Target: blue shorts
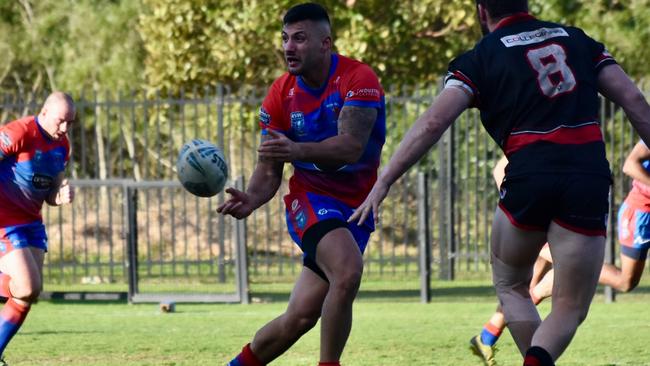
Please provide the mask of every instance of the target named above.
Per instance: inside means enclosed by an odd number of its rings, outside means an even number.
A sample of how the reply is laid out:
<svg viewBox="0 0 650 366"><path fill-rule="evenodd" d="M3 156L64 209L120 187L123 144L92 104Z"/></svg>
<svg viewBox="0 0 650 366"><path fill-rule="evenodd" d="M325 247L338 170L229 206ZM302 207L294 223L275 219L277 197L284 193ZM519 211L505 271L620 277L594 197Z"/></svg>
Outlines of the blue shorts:
<svg viewBox="0 0 650 366"><path fill-rule="evenodd" d="M352 208L340 201L330 197L306 192L292 192L284 197L286 208L286 220L289 233L293 240L303 251L303 264L327 281L324 274L316 264L316 246L323 236L334 229L342 227L348 229L354 238L362 254L364 253L370 234L374 229L374 218L370 217L360 226L355 223L346 223L354 211Z"/></svg>
<svg viewBox="0 0 650 366"><path fill-rule="evenodd" d="M4 227L0 227L0 258L15 249L20 249L29 247L33 247L41 249L47 252L47 236L45 231L45 227L41 221L37 221L31 223Z"/></svg>
<svg viewBox="0 0 650 366"><path fill-rule="evenodd" d="M650 246L650 212L649 212L632 207L625 201L619 209L617 223L619 241L621 245L621 253L626 256L638 260L645 260Z"/></svg>

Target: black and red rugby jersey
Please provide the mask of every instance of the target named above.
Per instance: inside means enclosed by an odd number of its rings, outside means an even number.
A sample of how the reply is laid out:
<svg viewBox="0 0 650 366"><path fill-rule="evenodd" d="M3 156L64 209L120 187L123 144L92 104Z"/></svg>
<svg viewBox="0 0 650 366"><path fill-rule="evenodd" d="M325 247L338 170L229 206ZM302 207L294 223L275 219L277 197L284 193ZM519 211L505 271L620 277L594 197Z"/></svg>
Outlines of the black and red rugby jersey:
<svg viewBox="0 0 650 366"><path fill-rule="evenodd" d="M509 164L506 173L508 177L532 173L584 173L610 176L609 164L606 159L605 148L598 118L599 104L597 76L603 67L616 62L603 45L586 35L581 29L539 20L526 13L521 13L503 19L494 31L482 38L473 49L459 56L450 63L445 85L462 87L473 96L473 106L479 109L484 127L509 158Z"/></svg>

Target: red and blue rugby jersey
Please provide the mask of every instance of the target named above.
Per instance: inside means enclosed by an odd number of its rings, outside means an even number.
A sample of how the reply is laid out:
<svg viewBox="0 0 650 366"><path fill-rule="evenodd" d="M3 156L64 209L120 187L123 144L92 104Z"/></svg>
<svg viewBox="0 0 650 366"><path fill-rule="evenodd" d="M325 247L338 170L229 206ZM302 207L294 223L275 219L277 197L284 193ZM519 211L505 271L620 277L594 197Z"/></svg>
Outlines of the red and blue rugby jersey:
<svg viewBox="0 0 650 366"><path fill-rule="evenodd" d="M68 140L65 136L59 141L50 139L33 115L9 123L0 127L0 192L0 227L24 224L41 220L41 209L44 202L51 190L56 177L64 170L68 160L70 149Z"/></svg>
<svg viewBox="0 0 650 366"><path fill-rule="evenodd" d="M480 109L482 122L490 135L500 146L509 158L507 176L537 172L555 173L559 172L586 173L610 176L598 115L599 107L597 76L602 68L615 62L603 45L590 38L580 29L538 20L525 12L504 19L498 23L496 29L478 42L474 48L451 62L445 85L460 86L473 95L475 107Z"/></svg>
<svg viewBox="0 0 650 366"><path fill-rule="evenodd" d="M628 194L625 200L626 203L633 208L642 210L650 213L650 186L647 185L633 178L632 184L632 188ZM650 173L650 160L643 160L641 163L642 167L646 170L646 172Z"/></svg>
<svg viewBox="0 0 650 366"><path fill-rule="evenodd" d="M378 110L377 118L363 154L358 162L333 169L329 169L309 162L293 161L294 173L290 181L290 190L294 192L300 190L329 196L337 199L352 207L358 207L365 198L376 180L381 150L385 141L385 109L384 94L377 77L370 67L358 61L333 53L328 79L323 87L317 90L308 87L300 77L286 73L273 83L260 109L260 126L282 132L290 139L297 142L318 142L338 134L337 122L340 111L344 106L352 106L374 108Z"/></svg>

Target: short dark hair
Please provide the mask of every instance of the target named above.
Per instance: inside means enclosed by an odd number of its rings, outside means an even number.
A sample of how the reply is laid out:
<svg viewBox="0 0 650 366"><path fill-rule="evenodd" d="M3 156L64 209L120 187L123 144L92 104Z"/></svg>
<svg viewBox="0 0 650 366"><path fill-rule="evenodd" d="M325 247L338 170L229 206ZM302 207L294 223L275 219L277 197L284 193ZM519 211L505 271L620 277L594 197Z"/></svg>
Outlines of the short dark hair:
<svg viewBox="0 0 650 366"><path fill-rule="evenodd" d="M485 7L489 13L492 18L501 18L508 15L520 12L528 12L528 0L476 0L477 5L479 4Z"/></svg>
<svg viewBox="0 0 650 366"><path fill-rule="evenodd" d="M326 24L330 24L330 20L327 12L325 8L319 4L313 3L303 3L292 7L287 11L283 19L283 24L285 25L294 23L306 20L317 21L315 22L323 21L328 23Z"/></svg>

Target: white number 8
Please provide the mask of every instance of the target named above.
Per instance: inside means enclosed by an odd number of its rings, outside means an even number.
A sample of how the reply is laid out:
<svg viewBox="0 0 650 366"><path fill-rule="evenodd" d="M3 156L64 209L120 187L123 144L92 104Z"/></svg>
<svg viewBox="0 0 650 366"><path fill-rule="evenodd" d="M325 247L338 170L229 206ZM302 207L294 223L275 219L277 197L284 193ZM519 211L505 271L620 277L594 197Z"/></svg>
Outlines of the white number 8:
<svg viewBox="0 0 650 366"><path fill-rule="evenodd" d="M566 62L567 57L564 48L557 44L551 44L540 48L527 50L526 56L531 66L537 74L537 81L542 93L550 98L573 91L577 83L574 74Z"/></svg>

